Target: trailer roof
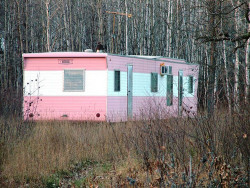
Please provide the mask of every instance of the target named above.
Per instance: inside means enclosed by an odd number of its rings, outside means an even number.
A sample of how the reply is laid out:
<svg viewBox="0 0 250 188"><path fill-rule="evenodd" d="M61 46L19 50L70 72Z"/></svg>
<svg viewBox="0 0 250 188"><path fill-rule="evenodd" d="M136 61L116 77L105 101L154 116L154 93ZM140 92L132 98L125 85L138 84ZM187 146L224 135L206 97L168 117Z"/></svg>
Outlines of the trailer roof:
<svg viewBox="0 0 250 188"><path fill-rule="evenodd" d="M53 57L57 58L59 57L64 58L64 57L66 58L73 57L71 58L76 57L107 57L108 54L107 53L103 53L87 52L46 52L44 53L24 53L23 56L24 58L31 57Z"/></svg>
<svg viewBox="0 0 250 188"><path fill-rule="evenodd" d="M158 61L166 61L174 63L186 64L193 65L199 65L194 63L189 63L187 62L183 59L172 58L161 56L153 56L135 55L125 55L115 54L105 53L87 52L44 52L42 53L24 53L23 56L25 58L44 58L48 57L55 58L65 58L84 57L91 57L96 58L101 57L116 56L133 58L148 59L150 59Z"/></svg>
<svg viewBox="0 0 250 188"><path fill-rule="evenodd" d="M166 61L171 61L177 63L186 63L184 64L188 63L183 59L173 58L161 56L152 56L136 55L128 55L127 57L141 58L146 59L150 59L163 61L168 60Z"/></svg>

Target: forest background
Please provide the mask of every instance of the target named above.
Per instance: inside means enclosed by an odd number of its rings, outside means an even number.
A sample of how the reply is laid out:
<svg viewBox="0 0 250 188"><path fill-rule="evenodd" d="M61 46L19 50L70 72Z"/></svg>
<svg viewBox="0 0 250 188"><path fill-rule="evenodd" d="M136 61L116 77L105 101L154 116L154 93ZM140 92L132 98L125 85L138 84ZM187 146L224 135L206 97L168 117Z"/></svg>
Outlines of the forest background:
<svg viewBox="0 0 250 188"><path fill-rule="evenodd" d="M198 63L200 66L198 96L200 109L208 108L209 112L213 113L213 109L220 106L228 108L230 112L234 110L239 110L239 106L249 101L249 53L250 21L250 3L246 0L192 0L188 1L180 0L86 0L82 1L72 0L0 0L0 37L1 41L0 70L1 112L10 113L20 113L20 109L17 104L21 105L23 68L22 53L28 53L54 51L83 51L88 48L95 50L99 41L106 47L106 52L118 54L163 56L183 59L191 63ZM125 14L112 14L107 11L122 13Z"/></svg>
<svg viewBox="0 0 250 188"><path fill-rule="evenodd" d="M11 187L27 186L36 187L43 185L47 187L71 186L80 187L94 186L109 187L127 185L135 185L139 187L165 187L172 186L197 187L250 187L250 121L249 116L250 84L250 2L246 0L59 0L0 0L0 187ZM105 52L126 55L140 55L163 56L184 59L188 62L200 64L198 96L199 113L193 118L171 118L162 121L157 116L147 121L110 123L106 122L79 122L55 121L27 122L22 119L23 73L22 53L38 53L43 52L95 50L99 41L105 46Z"/></svg>
<svg viewBox="0 0 250 188"><path fill-rule="evenodd" d="M198 63L200 66L198 96L200 109L207 109L212 115L214 108L225 107L231 112L239 109L240 105L249 103L249 90L250 22L250 3L246 0L192 0L188 1L182 0L83 0L0 0L0 38L1 42L0 61L0 101L1 105L0 112L7 114L20 113L21 108L23 67L22 54L27 53L54 51L83 51L87 49L95 49L99 41L106 47L106 52L118 54L163 56L184 59L190 63ZM107 11L122 13L125 14L112 14Z"/></svg>

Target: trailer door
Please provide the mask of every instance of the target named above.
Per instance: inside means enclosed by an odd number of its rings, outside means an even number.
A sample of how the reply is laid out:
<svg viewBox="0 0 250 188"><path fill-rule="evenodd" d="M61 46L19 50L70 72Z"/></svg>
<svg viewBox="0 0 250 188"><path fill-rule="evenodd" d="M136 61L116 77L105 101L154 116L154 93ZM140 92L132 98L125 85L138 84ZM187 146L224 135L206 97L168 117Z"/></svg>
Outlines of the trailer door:
<svg viewBox="0 0 250 188"><path fill-rule="evenodd" d="M132 119L133 115L133 67L132 65L128 65L127 76L127 115L128 119Z"/></svg>

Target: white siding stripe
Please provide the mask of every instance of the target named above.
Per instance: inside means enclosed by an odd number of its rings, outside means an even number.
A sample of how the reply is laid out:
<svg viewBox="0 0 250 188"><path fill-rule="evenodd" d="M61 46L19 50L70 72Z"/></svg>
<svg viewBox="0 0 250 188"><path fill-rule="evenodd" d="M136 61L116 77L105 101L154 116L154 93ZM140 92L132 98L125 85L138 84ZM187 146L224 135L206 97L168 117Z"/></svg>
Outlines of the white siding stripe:
<svg viewBox="0 0 250 188"><path fill-rule="evenodd" d="M121 92L114 92L114 71L102 71L86 71L85 80L85 92L63 92L63 83L64 71L24 71L24 96L63 96L108 96L127 96L127 72L120 72L121 78ZM151 92L151 73L133 73L133 96L166 96L166 76L160 76L158 73L158 92ZM192 93L188 93L188 77L183 77L184 91L184 97L194 97L195 91L197 88L194 87L194 92ZM178 76L173 76L173 96L178 98ZM194 76L194 86L197 80Z"/></svg>
<svg viewBox="0 0 250 188"><path fill-rule="evenodd" d="M28 95L35 96L107 96L107 71L85 71L85 91L81 92L65 92L63 91L63 87L64 71L25 71L24 74L24 96L30 96Z"/></svg>
<svg viewBox="0 0 250 188"><path fill-rule="evenodd" d="M133 73L133 96L139 96L143 97L148 96L157 96L161 97L166 96L167 77L165 76L160 76L158 73L158 92L151 92L151 74L149 73ZM108 96L127 96L127 72L121 72L121 91L119 92L115 92L114 89L114 71L108 71ZM184 77L183 81L184 93L183 97L194 97L194 91L192 94L188 93L188 77ZM174 97L178 97L178 76L174 76L173 79L173 95ZM195 84L195 77L194 79L194 86Z"/></svg>

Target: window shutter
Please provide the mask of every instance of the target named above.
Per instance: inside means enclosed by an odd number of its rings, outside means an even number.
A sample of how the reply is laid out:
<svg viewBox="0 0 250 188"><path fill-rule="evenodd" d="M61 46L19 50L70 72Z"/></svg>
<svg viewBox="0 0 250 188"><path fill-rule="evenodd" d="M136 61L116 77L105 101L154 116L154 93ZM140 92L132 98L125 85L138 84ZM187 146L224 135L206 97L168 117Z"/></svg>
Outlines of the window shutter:
<svg viewBox="0 0 250 188"><path fill-rule="evenodd" d="M157 92L158 90L158 73L151 73L151 92Z"/></svg>
<svg viewBox="0 0 250 188"><path fill-rule="evenodd" d="M193 76L189 76L188 79L188 93L193 93Z"/></svg>
<svg viewBox="0 0 250 188"><path fill-rule="evenodd" d="M120 91L120 71L116 70L118 71L114 71L114 91Z"/></svg>
<svg viewBox="0 0 250 188"><path fill-rule="evenodd" d="M169 66L168 69L169 69L168 74L172 74L172 66Z"/></svg>
<svg viewBox="0 0 250 188"><path fill-rule="evenodd" d="M167 75L167 106L169 106L173 105L173 75Z"/></svg>

